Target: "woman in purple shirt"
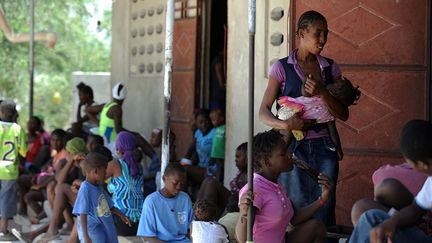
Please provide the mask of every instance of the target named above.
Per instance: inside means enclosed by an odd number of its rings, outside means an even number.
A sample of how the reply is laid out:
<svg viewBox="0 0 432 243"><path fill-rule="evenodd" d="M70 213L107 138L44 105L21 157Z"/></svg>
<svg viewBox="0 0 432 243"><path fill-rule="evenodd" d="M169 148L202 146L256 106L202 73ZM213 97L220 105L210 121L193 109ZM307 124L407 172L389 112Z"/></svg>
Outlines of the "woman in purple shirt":
<svg viewBox="0 0 432 243"><path fill-rule="evenodd" d="M302 130L306 133L305 139L291 143L290 150L300 159L304 161L318 171L328 176L333 184L336 185L338 174L338 155L335 146L329 137L326 123L317 124L312 120L302 120L298 116L294 116L287 120L280 120L271 112L271 108L276 99L282 96L289 96L295 98L301 96L301 88L304 81L304 90L311 95L321 97L333 116L344 121L349 117L348 109L331 95L326 89L326 85L341 80L341 73L337 64L332 60L320 55L327 41L328 28L326 18L316 11L306 11L298 20L296 33L299 38L298 49L293 50L289 56L273 64L269 74L269 81L260 106L259 117L263 123L275 129L288 131L295 130ZM306 173L295 167L292 171L281 175L281 180L291 199L295 208L300 208L310 204L318 198L321 191L315 179L308 177ZM323 220L326 225L335 225L335 190L333 190L327 203L314 216Z"/></svg>

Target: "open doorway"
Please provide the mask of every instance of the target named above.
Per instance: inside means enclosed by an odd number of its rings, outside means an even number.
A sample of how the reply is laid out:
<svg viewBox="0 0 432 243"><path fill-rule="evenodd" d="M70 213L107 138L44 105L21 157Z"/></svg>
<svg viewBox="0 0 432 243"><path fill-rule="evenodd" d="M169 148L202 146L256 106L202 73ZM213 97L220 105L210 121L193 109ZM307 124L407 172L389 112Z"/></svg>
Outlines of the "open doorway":
<svg viewBox="0 0 432 243"><path fill-rule="evenodd" d="M226 103L226 65L227 16L227 0L207 0L203 16L203 46L201 55L202 73L202 77L200 85L200 106L212 109L219 107L224 108Z"/></svg>

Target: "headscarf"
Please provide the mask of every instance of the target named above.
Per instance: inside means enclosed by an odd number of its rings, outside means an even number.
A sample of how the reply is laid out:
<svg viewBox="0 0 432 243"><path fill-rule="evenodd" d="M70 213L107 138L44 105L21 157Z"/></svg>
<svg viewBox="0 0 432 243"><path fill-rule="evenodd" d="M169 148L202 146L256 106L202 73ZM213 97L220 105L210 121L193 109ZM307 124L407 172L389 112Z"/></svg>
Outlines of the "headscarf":
<svg viewBox="0 0 432 243"><path fill-rule="evenodd" d="M86 143L82 138L76 137L67 142L66 147L65 146L66 151L73 155L77 154L77 153L81 152L86 154L87 152Z"/></svg>
<svg viewBox="0 0 432 243"><path fill-rule="evenodd" d="M112 97L117 100L124 100L126 97L127 91L125 86L120 82L113 87L112 92Z"/></svg>
<svg viewBox="0 0 432 243"><path fill-rule="evenodd" d="M117 135L116 142L116 150L122 152L123 154L122 158L121 159L125 161L130 171L131 176L135 178L138 174L139 176L139 171L138 166L133 157L133 152L136 147L135 138L132 134L128 132L122 131Z"/></svg>

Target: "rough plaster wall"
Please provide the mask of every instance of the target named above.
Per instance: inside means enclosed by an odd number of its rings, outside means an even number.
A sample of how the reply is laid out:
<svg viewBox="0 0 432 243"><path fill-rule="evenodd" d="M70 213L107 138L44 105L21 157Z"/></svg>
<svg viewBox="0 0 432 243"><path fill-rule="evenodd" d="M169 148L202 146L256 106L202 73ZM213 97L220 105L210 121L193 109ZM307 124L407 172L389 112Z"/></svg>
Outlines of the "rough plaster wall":
<svg viewBox="0 0 432 243"><path fill-rule="evenodd" d="M240 144L247 141L248 127L248 76L249 48L248 21L248 1L228 0L228 47L227 70L227 116L225 178L225 185L229 187L229 181L235 176L237 169L234 162L235 158L235 148ZM259 106L268 81L267 74L272 62L287 55L288 46L287 44L289 0L267 0L265 1L257 1L256 10L255 63L255 91L254 110L255 133L269 129L269 127L263 125L258 119Z"/></svg>
<svg viewBox="0 0 432 243"><path fill-rule="evenodd" d="M152 127L162 127L163 111L163 75L166 5L165 1L155 0L116 0L113 4L113 27L112 60L113 84L120 80L126 84L128 90L128 94L123 107L123 123L126 128L143 134L145 138L149 139Z"/></svg>
<svg viewBox="0 0 432 243"><path fill-rule="evenodd" d="M112 46L111 69L111 77L112 75L111 83L114 84L119 81L122 81L126 83L129 79L128 75L129 55L128 49L129 39L129 21L127 21L129 18L129 4L130 0L113 0L112 9Z"/></svg>

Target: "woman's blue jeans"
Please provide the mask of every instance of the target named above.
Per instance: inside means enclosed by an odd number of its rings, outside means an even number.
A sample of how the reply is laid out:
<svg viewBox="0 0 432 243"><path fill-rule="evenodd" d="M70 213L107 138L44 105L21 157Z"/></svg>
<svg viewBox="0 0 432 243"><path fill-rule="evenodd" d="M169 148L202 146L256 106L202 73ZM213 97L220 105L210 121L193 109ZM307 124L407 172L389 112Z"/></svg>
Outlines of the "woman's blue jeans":
<svg viewBox="0 0 432 243"><path fill-rule="evenodd" d="M364 243L369 242L369 233L373 227L377 226L390 217L387 213L381 210L375 209L371 209L362 214L352 234L349 243ZM395 233L392 239L393 243L415 243L428 243L432 242L432 237L427 236L421 231L414 227L409 228L398 229Z"/></svg>
<svg viewBox="0 0 432 243"><path fill-rule="evenodd" d="M318 171L329 177L334 186L328 201L314 216L316 218L322 220L324 224L328 226L335 225L336 186L339 170L338 157L336 147L332 142L329 137L324 137L320 138L308 139L297 141L293 141L290 146L289 150L295 154L297 158L302 160L310 165ZM287 192L295 208L298 209L302 208L316 201L321 196L321 188L317 182L317 180L311 177L303 171L294 166L293 170L289 172L280 174L280 180Z"/></svg>

